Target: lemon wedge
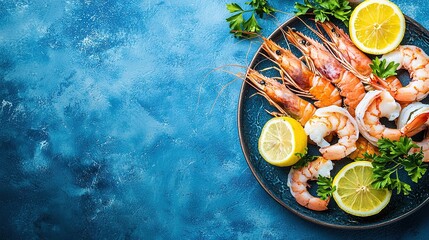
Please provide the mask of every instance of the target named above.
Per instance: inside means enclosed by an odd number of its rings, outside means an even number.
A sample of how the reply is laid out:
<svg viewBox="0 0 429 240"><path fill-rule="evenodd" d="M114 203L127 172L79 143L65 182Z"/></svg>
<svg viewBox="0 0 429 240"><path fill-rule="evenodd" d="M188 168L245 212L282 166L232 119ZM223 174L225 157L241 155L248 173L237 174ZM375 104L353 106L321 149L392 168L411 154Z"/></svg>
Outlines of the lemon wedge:
<svg viewBox="0 0 429 240"><path fill-rule="evenodd" d="M269 120L263 127L258 143L258 149L262 157L269 163L273 165L282 167L285 166L290 166L296 163L300 159L295 153L305 153L307 145L307 136L304 129L298 121L289 117L276 117Z"/></svg>
<svg viewBox="0 0 429 240"><path fill-rule="evenodd" d="M352 41L359 49L366 53L378 55L387 53L395 49L401 42L404 36L406 27L404 16L399 7L389 0L366 0L359 4L353 11L350 18L349 27L349 33Z"/></svg>
<svg viewBox="0 0 429 240"><path fill-rule="evenodd" d="M333 185L336 186L336 190L333 194L333 198L339 207L346 212L352 215L363 217L371 216L378 213L389 203L392 193L386 189L374 189L371 184L373 180L372 176L373 172L373 168L371 162L367 161L357 161L346 165L338 172L333 181Z"/></svg>

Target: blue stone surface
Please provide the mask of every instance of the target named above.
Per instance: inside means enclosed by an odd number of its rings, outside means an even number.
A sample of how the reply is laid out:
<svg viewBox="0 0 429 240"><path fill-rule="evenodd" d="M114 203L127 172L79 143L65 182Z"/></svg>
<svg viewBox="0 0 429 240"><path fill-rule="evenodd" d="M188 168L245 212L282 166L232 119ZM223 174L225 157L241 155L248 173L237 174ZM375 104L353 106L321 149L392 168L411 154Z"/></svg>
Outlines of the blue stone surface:
<svg viewBox="0 0 429 240"><path fill-rule="evenodd" d="M425 206L416 213L396 223L380 228L362 231L339 230L316 225L293 214L271 199L254 178L246 163L239 143L237 125L237 110L241 81L226 73L214 69L230 64L246 66L259 46L259 41L240 41L232 37L225 19L230 16L224 5L232 1L172 0L72 0L68 1L26 0L1 0L0 6L0 239L335 239L339 237L349 239L425 239L428 235L427 220L429 206ZM394 0L406 14L429 29L429 8L425 0L408 1ZM261 23L265 37L281 23L293 16L293 1L270 0L273 6L285 12L276 14L277 19L264 19Z"/></svg>

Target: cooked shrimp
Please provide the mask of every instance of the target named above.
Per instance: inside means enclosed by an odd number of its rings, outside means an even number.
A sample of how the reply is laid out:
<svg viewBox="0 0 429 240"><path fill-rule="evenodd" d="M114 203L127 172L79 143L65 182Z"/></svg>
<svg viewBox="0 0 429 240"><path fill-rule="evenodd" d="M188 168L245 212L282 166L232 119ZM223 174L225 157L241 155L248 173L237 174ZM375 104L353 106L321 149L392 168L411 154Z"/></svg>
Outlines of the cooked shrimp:
<svg viewBox="0 0 429 240"><path fill-rule="evenodd" d="M300 205L315 211L323 211L329 209L327 208L330 198L323 200L317 197L312 196L308 191L308 181L315 180L320 176L328 177L330 176L330 172L333 168L333 162L322 157L320 157L315 160L311 162L306 166L298 169L291 168L288 177L287 185L290 189L292 195Z"/></svg>
<svg viewBox="0 0 429 240"><path fill-rule="evenodd" d="M287 38L307 57L311 60L317 70L325 77L340 89L340 93L344 98L344 103L348 108L349 113L353 116L355 115L355 108L363 97L365 93L365 89L363 84L359 78L358 78L352 73L344 68L341 64L322 44L307 36L295 30L289 29L286 33Z"/></svg>
<svg viewBox="0 0 429 240"><path fill-rule="evenodd" d="M338 160L347 156L351 153L356 150L356 142L359 136L358 126L354 118L343 108L335 106L326 107L317 109L312 118L305 124L304 129L310 139L316 143L320 148L319 150L324 158L332 160ZM339 141L335 144L331 145L323 138L332 133L336 133Z"/></svg>
<svg viewBox="0 0 429 240"><path fill-rule="evenodd" d="M315 31L310 28L315 33L316 33L325 45L327 45L330 50L343 65L348 70L352 72L359 78L364 82L369 84L380 81L379 77L373 74L370 65L372 61L368 56L355 46L348 35L341 29L335 25L331 22L324 22L316 21L317 26L321 26L329 37L330 41L319 31ZM390 86L401 89L402 85L399 79L395 76L392 76L385 79L380 80L387 82Z"/></svg>
<svg viewBox="0 0 429 240"><path fill-rule="evenodd" d="M262 47L268 55L282 70L286 75L288 80L287 82L298 90L298 92L310 93L317 101L313 104L318 107L323 107L333 105L341 106L342 102L342 99L338 90L329 80L316 74L312 71L299 59L290 51L281 47L270 39L262 38L263 42Z"/></svg>
<svg viewBox="0 0 429 240"><path fill-rule="evenodd" d="M387 54L383 55L381 59L386 59L387 63L392 61L400 64L398 69L404 69L409 72L411 80L407 86L399 87L392 86L387 83L379 82L377 89L387 89L398 102L413 102L423 100L429 93L429 56L419 47L408 45L404 45Z"/></svg>
<svg viewBox="0 0 429 240"><path fill-rule="evenodd" d="M400 128L405 132L407 136L412 136L424 130L429 128L429 104L424 104L420 102L416 102L409 105L402 110L397 122L399 128ZM413 142L420 147L411 149L410 153L417 152L422 150L424 154L423 162L429 162L429 132L427 132L426 136L422 142Z"/></svg>
<svg viewBox="0 0 429 240"><path fill-rule="evenodd" d="M248 69L246 80L249 84L253 87L283 114L289 115L299 121L303 126L307 121L312 116L316 109L310 102L306 101L298 96L294 93L289 90L286 86L275 79L264 76L255 70L251 69Z"/></svg>
<svg viewBox="0 0 429 240"><path fill-rule="evenodd" d="M385 117L392 121L398 117L402 108L387 91L373 90L374 91L369 91L358 105L356 109L356 119L360 132L369 142L375 146L377 145L377 141L382 138L388 138L392 140L398 140L402 136L402 132L398 129L394 128L388 128L380 122L381 117Z"/></svg>

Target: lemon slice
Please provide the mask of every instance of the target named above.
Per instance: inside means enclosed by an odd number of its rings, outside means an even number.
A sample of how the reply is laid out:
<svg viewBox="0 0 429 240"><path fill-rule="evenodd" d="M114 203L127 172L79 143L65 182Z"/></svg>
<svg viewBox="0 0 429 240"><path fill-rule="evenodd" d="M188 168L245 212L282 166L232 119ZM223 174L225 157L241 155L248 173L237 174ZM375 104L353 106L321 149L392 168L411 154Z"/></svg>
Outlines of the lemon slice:
<svg viewBox="0 0 429 240"><path fill-rule="evenodd" d="M258 148L261 155L268 163L277 166L290 166L296 163L299 159L296 153L305 153L307 145L307 136L303 128L299 122L292 118L288 117L276 117L271 119L264 125L258 143Z"/></svg>
<svg viewBox="0 0 429 240"><path fill-rule="evenodd" d="M404 36L406 27L404 15L403 14L397 5L388 0L366 0L359 4L353 11L350 18L349 27L349 33L352 41L359 49L366 53L379 55L380 54L384 54L393 50L400 44Z"/></svg>
<svg viewBox="0 0 429 240"><path fill-rule="evenodd" d="M371 184L373 180L372 176L373 172L373 168L371 162L367 161L356 161L345 166L338 172L333 181L333 185L336 186L336 190L333 194L333 198L339 207L346 212L352 215L363 217L371 216L378 213L389 203L391 196L391 191L384 189L374 189Z"/></svg>

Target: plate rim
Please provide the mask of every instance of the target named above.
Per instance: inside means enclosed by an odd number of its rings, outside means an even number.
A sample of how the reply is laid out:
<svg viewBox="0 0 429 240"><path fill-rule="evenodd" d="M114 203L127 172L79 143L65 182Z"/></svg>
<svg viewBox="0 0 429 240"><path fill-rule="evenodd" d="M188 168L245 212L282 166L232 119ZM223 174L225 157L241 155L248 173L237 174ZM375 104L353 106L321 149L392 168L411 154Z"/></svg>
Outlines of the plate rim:
<svg viewBox="0 0 429 240"><path fill-rule="evenodd" d="M292 208L287 205L280 199L274 195L266 185L262 181L257 175L255 167L251 164L250 159L248 147L244 143L244 135L242 131L242 125L241 127L242 117L241 117L243 110L243 94L247 87L252 87L245 81L243 81L240 90L238 105L237 116L237 123L239 139L241 148L244 156L253 176L255 177L257 181L264 190L269 195L278 203L296 215L308 221L324 226L340 229L370 229L385 226L393 223L403 219L409 216L417 211L429 202L429 197L427 198L421 203L416 207L409 211L399 216L380 223L374 223L366 225L357 226L344 225L329 223L314 218L310 216L304 214ZM279 34L280 30L290 24L294 21L300 21L299 16L292 16L274 30L267 38L270 39ZM429 37L429 30L424 27L419 23L410 17L404 14L406 20L414 25L423 32ZM251 60L248 66L254 65L259 52L263 49L260 45Z"/></svg>

